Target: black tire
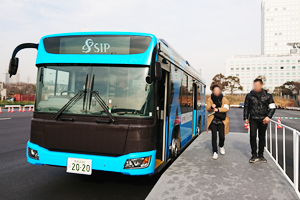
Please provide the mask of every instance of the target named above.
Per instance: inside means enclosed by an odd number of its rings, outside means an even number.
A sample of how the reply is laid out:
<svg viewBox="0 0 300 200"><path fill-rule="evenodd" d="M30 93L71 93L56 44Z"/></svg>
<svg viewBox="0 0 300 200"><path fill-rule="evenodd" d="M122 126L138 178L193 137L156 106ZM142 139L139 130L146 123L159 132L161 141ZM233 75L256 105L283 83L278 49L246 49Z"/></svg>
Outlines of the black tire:
<svg viewBox="0 0 300 200"><path fill-rule="evenodd" d="M178 147L178 143L177 139L173 138L172 140L170 152L171 158L173 161L177 158L179 153L178 150L179 152Z"/></svg>
<svg viewBox="0 0 300 200"><path fill-rule="evenodd" d="M173 161L178 157L180 149L180 129L179 125L178 125L174 127L173 135L172 137L170 149L170 156Z"/></svg>
<svg viewBox="0 0 300 200"><path fill-rule="evenodd" d="M202 131L201 128L202 127L202 123L201 116L199 117L198 128L198 133L197 133L199 136Z"/></svg>

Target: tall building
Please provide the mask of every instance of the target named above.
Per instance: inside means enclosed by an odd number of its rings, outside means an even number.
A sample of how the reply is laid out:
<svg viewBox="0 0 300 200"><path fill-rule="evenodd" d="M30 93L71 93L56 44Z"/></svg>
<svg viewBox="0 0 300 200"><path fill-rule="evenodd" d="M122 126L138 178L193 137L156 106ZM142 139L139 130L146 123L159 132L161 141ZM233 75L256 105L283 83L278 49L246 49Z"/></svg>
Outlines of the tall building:
<svg viewBox="0 0 300 200"><path fill-rule="evenodd" d="M248 93L252 88L252 83L254 79L261 75L266 76L265 88L272 92L277 87L289 81L300 81L300 52L291 55L290 51L293 47L288 45L288 43L300 42L300 0L262 0L261 13L262 11L262 19L261 24L262 28L261 35L261 49L262 55L251 55L233 56L230 58L226 59L226 69L225 76L236 76L240 78L240 82L243 87L243 91L238 91L235 93Z"/></svg>
<svg viewBox="0 0 300 200"><path fill-rule="evenodd" d="M5 99L3 98L6 97L6 89L4 89L4 85L3 82L0 82L0 99L1 101Z"/></svg>
<svg viewBox="0 0 300 200"><path fill-rule="evenodd" d="M261 54L289 54L292 47L287 45L287 43L296 42L300 41L300 0L263 0L261 9L262 15L262 20L261 49Z"/></svg>
<svg viewBox="0 0 300 200"><path fill-rule="evenodd" d="M20 82L20 70L19 68L17 74L11 77L10 76L8 72L8 67L7 67L5 72L4 75L4 83L7 84L16 84Z"/></svg>

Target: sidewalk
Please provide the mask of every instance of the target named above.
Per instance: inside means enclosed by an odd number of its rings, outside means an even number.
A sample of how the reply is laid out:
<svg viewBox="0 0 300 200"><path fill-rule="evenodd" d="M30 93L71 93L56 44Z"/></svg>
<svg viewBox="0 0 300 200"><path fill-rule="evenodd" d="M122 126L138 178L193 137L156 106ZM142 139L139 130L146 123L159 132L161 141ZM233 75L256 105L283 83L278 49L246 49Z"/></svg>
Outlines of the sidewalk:
<svg viewBox="0 0 300 200"><path fill-rule="evenodd" d="M148 196L146 200L162 200L166 199L171 200L187 200L191 199L196 200L232 200L255 199L264 200L271 199L290 200L299 199L292 187L272 160L266 152L265 157L269 163L259 163L249 164L249 158L251 157L249 141L249 135L245 133L229 133L226 137L225 145L226 155L219 155L219 160L213 160L211 153L211 134L204 132L196 139L164 173L159 180Z"/></svg>

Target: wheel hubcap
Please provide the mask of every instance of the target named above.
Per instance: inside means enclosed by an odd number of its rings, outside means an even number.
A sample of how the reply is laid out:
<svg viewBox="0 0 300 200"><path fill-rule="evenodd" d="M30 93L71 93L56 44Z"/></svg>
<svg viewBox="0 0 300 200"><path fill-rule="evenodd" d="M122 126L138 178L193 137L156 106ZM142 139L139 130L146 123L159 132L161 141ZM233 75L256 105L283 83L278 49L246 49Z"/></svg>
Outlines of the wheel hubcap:
<svg viewBox="0 0 300 200"><path fill-rule="evenodd" d="M172 146L171 151L174 158L177 157L178 153L177 140L178 139L173 139L172 142Z"/></svg>

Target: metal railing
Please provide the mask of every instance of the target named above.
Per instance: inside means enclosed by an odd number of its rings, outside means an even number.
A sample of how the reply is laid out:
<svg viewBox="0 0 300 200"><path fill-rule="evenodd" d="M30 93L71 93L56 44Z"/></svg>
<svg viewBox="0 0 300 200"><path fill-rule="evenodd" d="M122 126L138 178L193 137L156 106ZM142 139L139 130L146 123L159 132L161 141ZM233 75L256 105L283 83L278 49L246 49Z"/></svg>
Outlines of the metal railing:
<svg viewBox="0 0 300 200"><path fill-rule="evenodd" d="M299 139L300 133L298 130L277 122L273 120L270 120L268 128L266 132L266 146L265 148L267 152L271 157L286 178L295 190L300 199L299 186ZM287 148L293 152L292 155L293 155L292 159L293 163L292 166L288 166L293 168L293 175L288 175L287 170L287 166L286 152ZM281 145L278 140L278 136L282 136L282 159L279 160L279 151L281 151L278 146ZM287 141L290 143L291 141L286 139L288 137L292 138L292 148L290 144L286 145ZM278 130L277 125L281 126L283 128ZM288 130L290 133L286 134ZM292 133L292 137L290 137L291 135ZM289 159L289 163L291 163L290 161Z"/></svg>
<svg viewBox="0 0 300 200"><path fill-rule="evenodd" d="M29 107L33 108L35 106L33 105L23 105L25 106L17 105L5 105L5 108L10 108L15 107L13 108L25 107Z"/></svg>
<svg viewBox="0 0 300 200"><path fill-rule="evenodd" d="M286 107L287 110L296 110L300 111L300 107Z"/></svg>
<svg viewBox="0 0 300 200"><path fill-rule="evenodd" d="M5 105L5 108L12 108L12 107L16 108L17 107L18 108L22 106L19 105Z"/></svg>
<svg viewBox="0 0 300 200"><path fill-rule="evenodd" d="M236 108L240 107L240 105L230 105L230 107Z"/></svg>

